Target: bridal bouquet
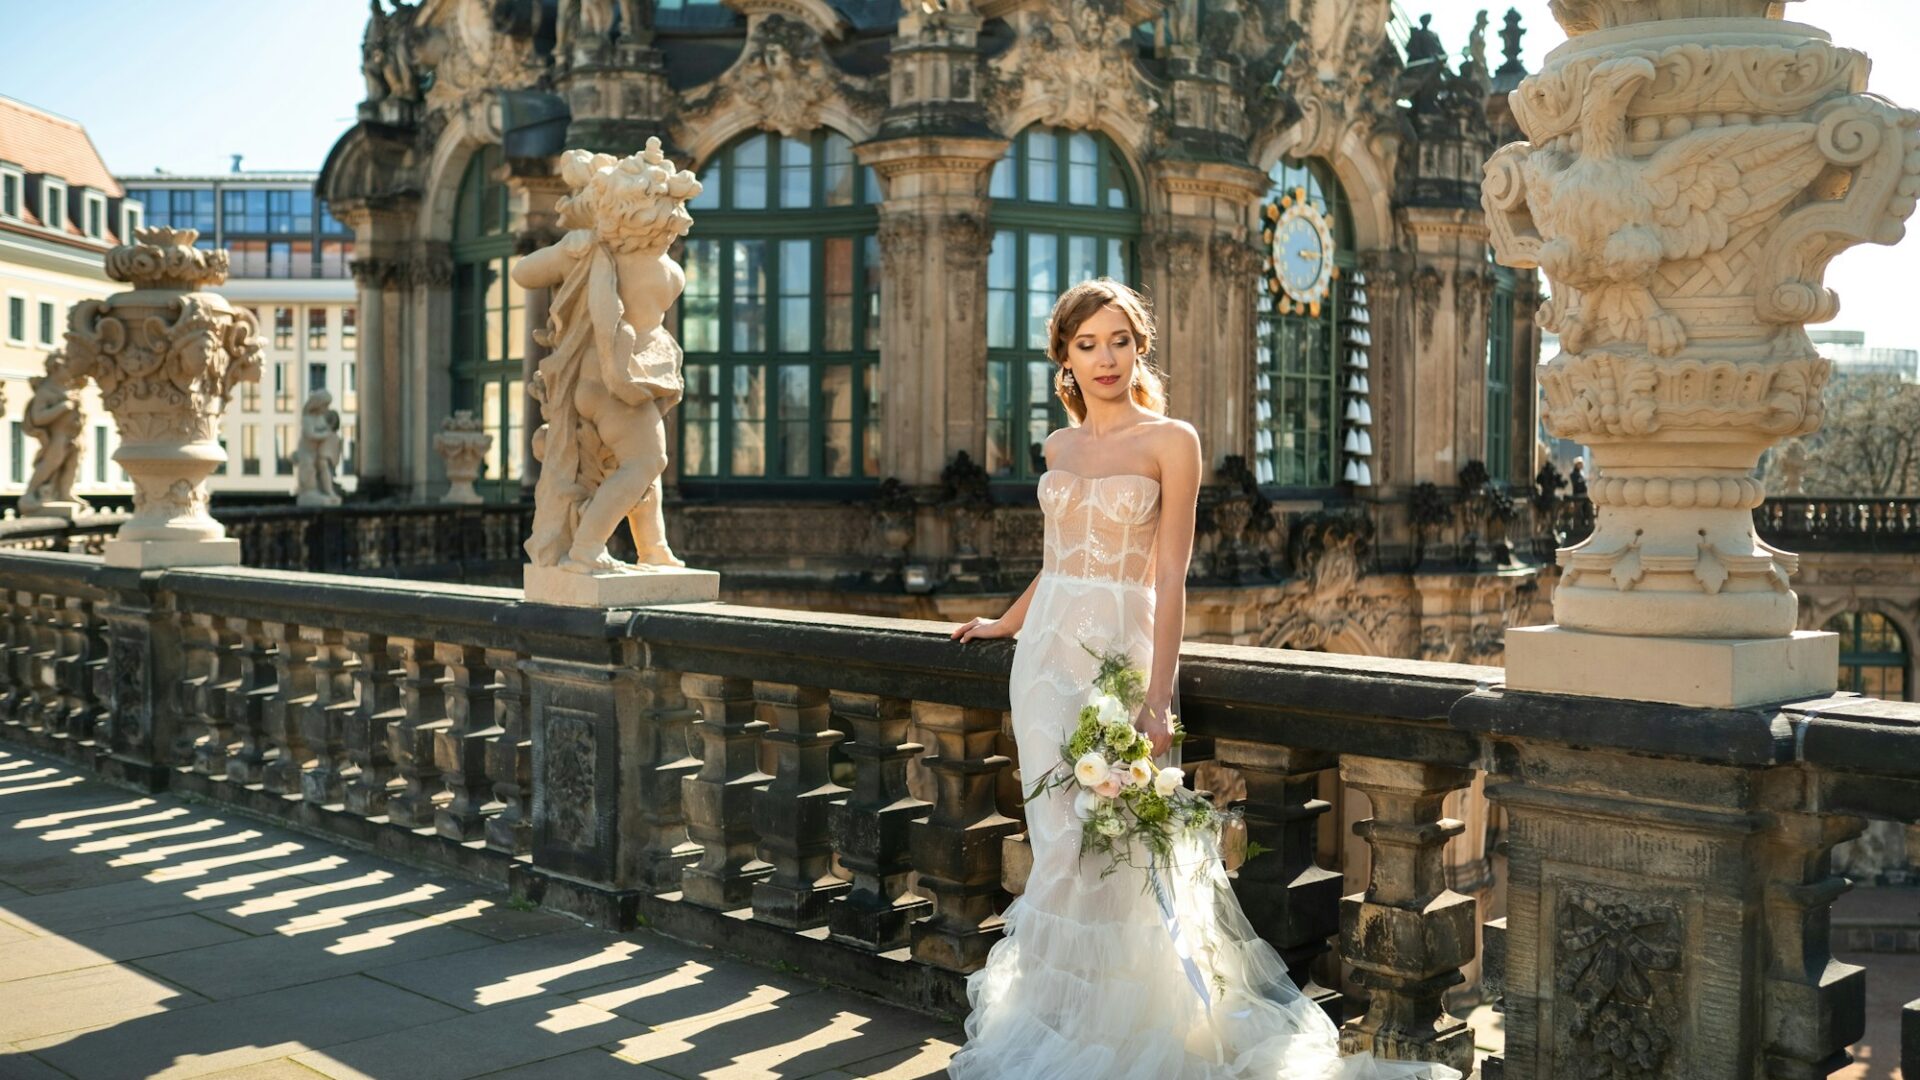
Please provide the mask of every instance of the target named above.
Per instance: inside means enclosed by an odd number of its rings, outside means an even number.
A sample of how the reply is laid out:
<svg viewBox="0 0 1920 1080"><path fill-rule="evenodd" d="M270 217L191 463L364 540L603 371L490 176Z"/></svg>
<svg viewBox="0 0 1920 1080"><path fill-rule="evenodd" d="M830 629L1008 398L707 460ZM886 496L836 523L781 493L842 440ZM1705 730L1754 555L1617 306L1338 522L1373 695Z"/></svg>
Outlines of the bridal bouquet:
<svg viewBox="0 0 1920 1080"><path fill-rule="evenodd" d="M1184 771L1177 767L1156 767L1151 760L1151 742L1131 724L1145 696L1145 676L1123 652L1100 652L1081 644L1100 663L1087 703L1081 708L1077 726L1062 747L1062 760L1031 785L1027 802L1060 787L1078 785L1073 808L1083 824L1082 853L1104 854L1111 860L1101 876L1112 874L1121 864L1131 865L1134 840L1146 849L1154 866L1171 866L1176 840L1199 832L1217 844L1226 817L1206 798L1184 787ZM1177 716L1168 715L1175 745L1184 737Z"/></svg>

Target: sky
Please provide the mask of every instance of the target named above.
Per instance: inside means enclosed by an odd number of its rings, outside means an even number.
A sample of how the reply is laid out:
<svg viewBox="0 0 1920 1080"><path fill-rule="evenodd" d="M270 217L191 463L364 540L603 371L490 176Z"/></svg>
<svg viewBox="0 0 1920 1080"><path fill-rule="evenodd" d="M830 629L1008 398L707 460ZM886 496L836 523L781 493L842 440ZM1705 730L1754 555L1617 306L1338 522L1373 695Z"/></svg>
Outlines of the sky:
<svg viewBox="0 0 1920 1080"><path fill-rule="evenodd" d="M0 22L8 27L7 60L0 68L0 91L84 123L114 172L226 172L233 154L243 154L245 169L318 170L336 139L351 126L365 86L359 71L359 41L368 7L360 0L0 0ZM1912 236L1894 248L1862 245L1837 258L1826 280L1842 296L1842 311L1827 328L1865 330L1872 345L1920 348L1920 325L1907 315L1920 274L1920 238ZM1920 40L1920 2L1913 0L1794 3L1789 14L1820 24L1839 42L1883 59L1870 86L1895 102L1920 109L1920 65L1896 62ZM1564 36L1548 13L1546 0L1486 4L1495 34L1509 5L1519 9L1526 27L1524 58L1531 71ZM1483 4L1472 0L1399 0L1410 14L1433 13L1433 28L1457 57ZM1497 66L1501 42L1490 36L1488 49Z"/></svg>

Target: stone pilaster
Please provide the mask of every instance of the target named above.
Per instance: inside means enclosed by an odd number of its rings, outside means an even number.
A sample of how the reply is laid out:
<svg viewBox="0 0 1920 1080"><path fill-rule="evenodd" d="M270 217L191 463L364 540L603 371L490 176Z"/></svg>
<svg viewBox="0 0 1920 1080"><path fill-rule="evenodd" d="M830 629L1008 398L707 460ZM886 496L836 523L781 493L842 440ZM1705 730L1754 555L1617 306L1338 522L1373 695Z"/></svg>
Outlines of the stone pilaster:
<svg viewBox="0 0 1920 1080"><path fill-rule="evenodd" d="M1446 795L1469 785L1473 774L1462 769L1348 755L1340 760L1340 776L1347 786L1368 795L1374 816L1356 824L1354 831L1368 843L1372 857L1367 890L1341 900L1342 957L1355 967L1354 980L1371 993L1366 1013L1342 1027L1342 1052L1369 1051L1382 1059L1438 1061L1470 1073L1474 1059L1474 1035L1464 1019L1448 1015L1444 1002L1445 991L1463 981L1460 969L1474 958L1476 938L1476 901L1447 888L1443 857L1446 840L1462 832L1462 824L1441 814Z"/></svg>
<svg viewBox="0 0 1920 1080"><path fill-rule="evenodd" d="M1751 512L1765 496L1751 474L1761 453L1777 441L1817 431L1831 362L1818 356L1803 327L1835 316L1839 299L1821 283L1829 260L1856 243L1898 241L1920 185L1920 116L1865 93L1868 58L1804 24L1780 20L1784 5L1766 0L1581 0L1555 8L1571 38L1513 94L1514 116L1530 140L1498 150L1486 167L1483 204L1501 262L1546 271L1552 296L1541 321L1560 336L1562 351L1540 367L1548 431L1591 447L1596 525L1591 537L1561 553L1552 632L1509 636L1509 686L1545 691L1618 694L1727 708L1831 691L1837 661L1830 640L1794 633L1797 603L1788 583L1798 560L1755 536ZM1644 672L1639 679L1588 678L1594 670Z"/></svg>
<svg viewBox="0 0 1920 1080"><path fill-rule="evenodd" d="M848 790L831 782L828 755L843 735L827 726L831 712L825 688L755 680L753 689L759 712L767 717L772 729L763 736L763 747L773 758L773 780L754 793L754 821L761 857L774 868L770 876L754 884L752 900L754 918L793 930L809 929L825 924L828 902L848 891L851 885L832 874L833 847L827 819L833 804L844 800Z"/></svg>
<svg viewBox="0 0 1920 1080"><path fill-rule="evenodd" d="M1216 757L1221 765L1238 771L1246 786L1246 797L1238 805L1244 810L1248 840L1267 849L1266 853L1239 866L1233 887L1256 931L1282 955L1293 983L1338 1021L1342 1007L1339 991L1319 984L1314 968L1330 950L1339 927L1343 874L1320 867L1315 856L1320 819L1332 806L1317 795L1321 773L1337 764L1333 755L1260 743L1221 739L1216 741Z"/></svg>
<svg viewBox="0 0 1920 1080"><path fill-rule="evenodd" d="M832 694L833 711L851 726L854 738L842 748L855 764L854 787L846 800L830 808L830 824L841 863L853 872L853 889L829 903L828 918L833 938L877 952L908 944L910 923L930 912L930 902L907 888L913 869L908 845L910 824L925 817L931 805L912 797L907 786L907 765L924 747L907 740L907 728L912 718L910 700L847 692Z"/></svg>
<svg viewBox="0 0 1920 1080"><path fill-rule="evenodd" d="M403 200L393 209L375 209L362 202L331 208L354 232L356 257L351 265L357 288L359 328L356 347L359 405L357 413L356 496L362 499L378 499L388 494L399 475L396 452L400 447L393 436L401 417L399 396L391 389L406 355L400 330L405 282L405 250L415 213L413 200Z"/></svg>

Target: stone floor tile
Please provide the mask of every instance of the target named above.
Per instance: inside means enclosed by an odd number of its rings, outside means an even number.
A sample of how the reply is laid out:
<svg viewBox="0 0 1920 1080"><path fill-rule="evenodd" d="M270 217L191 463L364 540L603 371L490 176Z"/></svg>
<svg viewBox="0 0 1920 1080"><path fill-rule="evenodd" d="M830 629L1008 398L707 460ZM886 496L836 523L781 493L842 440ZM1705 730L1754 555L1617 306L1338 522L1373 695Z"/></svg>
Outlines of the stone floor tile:
<svg viewBox="0 0 1920 1080"><path fill-rule="evenodd" d="M862 1062L945 1035L951 1026L847 993L825 991L697 1015L623 1041L615 1052L624 1059L647 1064L671 1074L715 1080L767 1080L804 1077Z"/></svg>
<svg viewBox="0 0 1920 1080"><path fill-rule="evenodd" d="M645 1065L622 1060L604 1048L596 1048L484 1075L483 1080L681 1080Z"/></svg>
<svg viewBox="0 0 1920 1080"><path fill-rule="evenodd" d="M322 1075L288 1057L283 1057L220 1071L215 1073L204 1074L199 1080L322 1080Z"/></svg>
<svg viewBox="0 0 1920 1080"><path fill-rule="evenodd" d="M463 1080L510 1067L537 1062L639 1034L643 1026L565 997L549 996L297 1055L293 1059L335 1080L383 1080L392 1076L411 1080Z"/></svg>
<svg viewBox="0 0 1920 1080"><path fill-rule="evenodd" d="M202 910L210 912L239 903L236 896L209 894L208 889L231 879L298 864L299 853L272 854L264 850L248 862L187 881L156 882L143 879L116 882L50 894L14 898L4 903L7 920L34 925L43 933L72 932Z"/></svg>
<svg viewBox="0 0 1920 1080"><path fill-rule="evenodd" d="M89 1026L126 1020L174 1009L183 1009L203 1003L205 998L146 974L121 967L107 966L43 975L4 984L5 1009L0 1009L0 1042L21 1042Z"/></svg>
<svg viewBox="0 0 1920 1080"><path fill-rule="evenodd" d="M367 969L370 976L468 1010L480 1010L546 994L563 993L576 998L588 990L683 966L703 951L652 934L617 935L584 928L427 959Z"/></svg>
<svg viewBox="0 0 1920 1080"><path fill-rule="evenodd" d="M478 948L493 944L489 939L403 912L381 915L294 933L270 933L213 946L137 961L135 965L215 999L230 999L305 983L313 983L403 961Z"/></svg>
<svg viewBox="0 0 1920 1080"><path fill-rule="evenodd" d="M495 893L469 900L449 901L443 904L421 904L408 909L439 922L444 922L498 941L511 942L582 928L583 923L567 916L537 910L518 910L511 906L504 892Z"/></svg>
<svg viewBox="0 0 1920 1080"><path fill-rule="evenodd" d="M82 1080L123 1080L129 1077L163 1080L202 1076L442 1020L458 1012L444 1005L356 975L140 1018L66 1039L37 1040L26 1044L37 1056Z"/></svg>
<svg viewBox="0 0 1920 1080"><path fill-rule="evenodd" d="M244 938L242 933L191 913L77 933L64 937L39 937L9 945L0 964L0 986L16 980L194 949Z"/></svg>
<svg viewBox="0 0 1920 1080"><path fill-rule="evenodd" d="M0 1044L0 1080L69 1080L67 1074L40 1060L26 1051L10 1045Z"/></svg>
<svg viewBox="0 0 1920 1080"><path fill-rule="evenodd" d="M872 1059L851 1064L827 1074L822 1074L822 1079L848 1077L860 1080L928 1080L945 1077L948 1063L964 1042L964 1036L957 1028L945 1037L928 1037L914 1045L880 1055Z"/></svg>
<svg viewBox="0 0 1920 1080"><path fill-rule="evenodd" d="M656 1028L702 1017L714 1017L740 1010L762 1011L784 1001L820 992L820 984L734 961L709 951L670 968L622 982L570 995L596 1007L603 1008Z"/></svg>

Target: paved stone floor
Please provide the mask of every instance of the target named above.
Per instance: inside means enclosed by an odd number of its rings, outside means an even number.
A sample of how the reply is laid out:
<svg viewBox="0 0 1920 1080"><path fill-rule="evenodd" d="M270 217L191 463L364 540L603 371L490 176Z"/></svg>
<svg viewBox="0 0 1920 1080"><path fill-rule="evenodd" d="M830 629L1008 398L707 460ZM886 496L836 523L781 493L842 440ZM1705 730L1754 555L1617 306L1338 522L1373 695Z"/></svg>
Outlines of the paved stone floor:
<svg viewBox="0 0 1920 1080"><path fill-rule="evenodd" d="M64 765L0 749L0 1080L217 1077L221 1080L316 1080L320 1077L437 1080L483 1076L515 1080L662 1080L666 1078L939 1077L960 1040L958 1026L648 933L615 934L547 913L513 910L496 890L426 872L164 795L140 796L87 779Z"/></svg>
<svg viewBox="0 0 1920 1080"><path fill-rule="evenodd" d="M168 797L136 795L86 778L66 765L0 749L0 1080L208 1077L223 1080L316 1080L320 1077L410 1080L622 1080L885 1077L939 1077L961 1037L956 1026L797 977L741 963L647 932L615 934L556 915L511 909L499 892ZM1898 1080L1898 1005L1920 995L1920 955L1846 957L1870 967L1869 1029L1855 1064L1836 1080ZM1483 1050L1501 1044L1499 1017L1480 1009L1472 1018Z"/></svg>

